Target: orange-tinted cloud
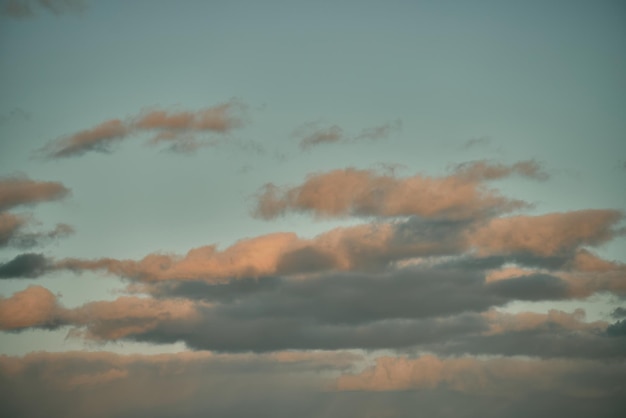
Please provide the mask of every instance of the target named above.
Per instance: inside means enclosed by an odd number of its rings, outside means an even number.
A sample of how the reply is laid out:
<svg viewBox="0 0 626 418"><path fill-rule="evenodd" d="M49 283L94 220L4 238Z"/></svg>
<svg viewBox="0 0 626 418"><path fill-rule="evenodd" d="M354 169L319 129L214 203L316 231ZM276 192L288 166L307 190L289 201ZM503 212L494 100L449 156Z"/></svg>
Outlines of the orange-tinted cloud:
<svg viewBox="0 0 626 418"><path fill-rule="evenodd" d="M59 200L67 196L70 191L62 184L58 182L47 182L31 180L25 177L6 177L0 179L0 211L4 211L22 205L29 205L49 201Z"/></svg>
<svg viewBox="0 0 626 418"><path fill-rule="evenodd" d="M597 245L608 241L623 232L616 228L617 224L623 217L622 212L615 210L582 210L570 212L554 213L536 216L518 216L492 219L485 224L478 225L467 232L467 239L470 245L481 254L531 253L541 256L555 256L569 253L584 245Z"/></svg>
<svg viewBox="0 0 626 418"><path fill-rule="evenodd" d="M213 133L224 134L243 124L243 104L234 100L217 106L203 109L193 112L188 111L172 112L157 110L145 111L124 120L114 119L102 123L92 128L59 139L50 143L41 150L47 158L58 158L78 156L91 151L109 152L113 144L127 138L131 135L147 132L153 134L152 142L156 143L165 142L171 142L173 149L189 149L195 145L201 144L195 139L195 134L204 133Z"/></svg>
<svg viewBox="0 0 626 418"><path fill-rule="evenodd" d="M88 338L102 340L116 340L132 334L141 334L154 328L162 322L187 321L193 321L198 315L196 308L197 302L180 299L160 299L132 297L121 297L113 301L105 301L91 302L79 307L65 312L64 317L67 322L78 327L87 327L84 335Z"/></svg>
<svg viewBox="0 0 626 418"><path fill-rule="evenodd" d="M163 322L192 321L198 317L196 307L205 304L185 299L160 299L133 297L121 297L115 300L90 302L73 309L67 309L59 303L57 297L44 287L38 286L30 286L25 290L18 292L7 298L0 298L0 330L17 330L29 328L55 328L65 324L75 327L72 334L100 340L116 340L132 334L140 334L150 330Z"/></svg>
<svg viewBox="0 0 626 418"><path fill-rule="evenodd" d="M479 161L459 166L454 174L442 177L430 177L419 175L403 178L378 173L372 170L360 170L352 168L327 172L310 176L302 185L290 188L280 188L270 183L264 187L258 197L254 215L264 219L271 219L291 211L309 213L321 218L352 216L404 216L417 215L430 218L465 219L511 211L526 206L522 201L504 198L493 190L485 189L483 182L516 174L536 179L544 179L544 173L535 161L524 161L508 166Z"/></svg>
<svg viewBox="0 0 626 418"><path fill-rule="evenodd" d="M46 328L55 327L63 322L64 310L57 302L56 296L42 286L30 286L26 289L16 293L11 298L0 298L0 329L5 330L15 330L34 327L42 327Z"/></svg>
<svg viewBox="0 0 626 418"><path fill-rule="evenodd" d="M337 379L335 387L339 390L364 391L389 391L431 389L442 387L461 392L478 393L485 395L506 395L515 397L530 385L536 390L545 391L557 391L563 394L593 398L610 394L612 389L612 384L603 387L588 385L580 380L567 378L582 375L590 376L599 372L598 377L615 367L619 368L621 373L626 372L623 364L607 364L601 365L592 361L519 359L509 358L478 359L473 357L441 358L430 355L425 355L414 359L405 357L379 357L374 365L355 375L344 375ZM605 369L600 371L597 367Z"/></svg>
<svg viewBox="0 0 626 418"><path fill-rule="evenodd" d="M223 282L233 278L258 277L279 274L295 274L333 270L346 271L380 270L394 261L410 257L446 253L457 245L453 240L437 239L436 233L430 232L420 235L419 228L408 224L400 232L395 224L384 223L380 224L367 224L334 229L311 239L300 238L295 233L276 233L242 240L223 250L218 250L214 244L193 249L183 256L155 253L138 260L118 260L109 258L94 260L67 259L56 262L53 268L79 271L86 270L104 270L112 274L144 281L173 280L200 280L210 282Z"/></svg>

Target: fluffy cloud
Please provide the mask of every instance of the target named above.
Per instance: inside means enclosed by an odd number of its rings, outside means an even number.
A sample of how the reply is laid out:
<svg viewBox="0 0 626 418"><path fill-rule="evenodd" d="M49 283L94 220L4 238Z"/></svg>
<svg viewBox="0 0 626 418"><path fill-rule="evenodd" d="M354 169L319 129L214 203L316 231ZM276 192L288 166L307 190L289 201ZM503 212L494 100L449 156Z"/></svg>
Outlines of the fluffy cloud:
<svg viewBox="0 0 626 418"><path fill-rule="evenodd" d="M145 111L129 117L124 120L114 119L103 122L96 126L59 139L51 142L40 150L46 158L60 158L78 156L91 151L106 152L110 151L114 143L119 142L134 134L147 133L152 134L151 143L160 143L164 142L170 144L170 149L179 151L192 150L207 142L198 142L196 134L205 133L224 134L243 124L243 113L245 106L241 103L234 100L217 106L203 109L193 112L189 111L171 112L160 110Z"/></svg>
<svg viewBox="0 0 626 418"><path fill-rule="evenodd" d="M5 330L16 330L33 327L53 328L63 323L64 310L57 302L56 296L42 286L29 286L27 289L16 293L11 298L0 298L0 329Z"/></svg>
<svg viewBox="0 0 626 418"><path fill-rule="evenodd" d="M467 235L470 245L478 250L479 254L487 254L530 253L545 257L571 253L582 245L597 245L608 241L618 235L624 234L622 230L615 228L616 224L624 217L620 211L612 210L582 210L562 213L554 213L537 216L518 216L492 219L485 224L481 224L470 230Z"/></svg>
<svg viewBox="0 0 626 418"><path fill-rule="evenodd" d="M291 211L309 213L322 218L352 216L380 216L391 217L417 215L422 217L457 220L488 216L526 207L524 202L506 198L484 187L484 181L498 179L515 174L536 179L544 179L546 175L535 161L525 161L509 166L479 161L458 166L453 174L442 177L431 177L420 175L402 178L369 170L347 169L312 175L301 186L282 188L270 183L263 188L258 196L254 215L264 219L271 219Z"/></svg>

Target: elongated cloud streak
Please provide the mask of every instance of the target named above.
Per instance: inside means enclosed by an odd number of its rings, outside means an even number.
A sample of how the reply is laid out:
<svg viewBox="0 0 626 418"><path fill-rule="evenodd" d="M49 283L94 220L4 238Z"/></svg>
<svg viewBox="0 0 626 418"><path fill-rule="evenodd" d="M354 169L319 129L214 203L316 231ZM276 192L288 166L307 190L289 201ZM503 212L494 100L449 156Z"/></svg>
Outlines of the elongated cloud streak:
<svg viewBox="0 0 626 418"><path fill-rule="evenodd" d="M338 143L345 143L369 140L371 141L384 139L390 136L391 134L400 130L403 123L399 120L385 123L385 124L364 129L358 135L350 136L346 135L341 127L334 125L326 127L320 126L320 124L315 122L306 124L295 130L292 136L300 139L299 145L302 150L308 150L312 148L323 144Z"/></svg>
<svg viewBox="0 0 626 418"><path fill-rule="evenodd" d="M127 139L129 136L145 132L153 134L152 143L166 142L171 143L174 150L190 150L200 145L195 136L196 134L205 133L224 134L243 124L243 113L244 105L236 101L231 101L217 106L203 109L193 112L188 111L174 112L159 110L145 111L124 120L114 119L102 123L90 129L84 130L51 142L41 150L46 158L60 158L78 156L91 151L109 152L114 143Z"/></svg>
<svg viewBox="0 0 626 418"><path fill-rule="evenodd" d="M485 189L483 181L494 180L515 174L535 179L544 179L546 175L535 161L523 161L510 166L488 163L480 161L459 166L454 174L436 178L419 175L403 178L381 174L370 170L344 169L310 176L302 185L290 188L281 188L270 183L263 188L258 196L254 216L265 219L271 219L291 211L307 213L323 218L353 216L380 216L391 217L417 215L430 218L456 219L456 220L488 216L522 208L526 205L520 201L505 198L493 190Z"/></svg>
<svg viewBox="0 0 626 418"><path fill-rule="evenodd" d="M0 178L0 211L4 211L22 205L31 205L43 202L58 200L68 196L70 191L63 184L56 182L45 182L32 180L25 177L8 177Z"/></svg>

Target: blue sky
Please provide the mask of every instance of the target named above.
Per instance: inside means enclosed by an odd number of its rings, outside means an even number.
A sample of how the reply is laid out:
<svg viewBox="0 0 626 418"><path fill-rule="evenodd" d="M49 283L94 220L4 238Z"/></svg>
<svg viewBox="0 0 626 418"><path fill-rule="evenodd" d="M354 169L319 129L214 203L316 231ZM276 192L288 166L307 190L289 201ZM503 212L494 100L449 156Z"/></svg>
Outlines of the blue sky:
<svg viewBox="0 0 626 418"><path fill-rule="evenodd" d="M493 320L487 313L547 315L551 308L572 316L578 307L588 315L576 327L602 334L621 320L617 308L623 307L626 253L624 226L626 166L626 8L618 1L338 1L74 1L0 0L0 199L15 199L8 186L18 179L59 183L68 192L61 197L23 194L5 213L31 217L21 233L45 234L59 224L71 225L73 233L25 247L17 234L0 249L0 268L26 252L46 259L45 271L35 277L6 277L0 281L4 320L0 346L8 361L27 363L29 352L84 350L112 355L193 352L185 361L204 362L205 351L237 356L237 349L204 343L202 332L176 339L158 326L149 333L102 332L93 324L127 306L131 323L138 309L116 302L125 297L145 297L170 319L184 306L204 312L208 308L185 291L188 280L202 286L241 280L279 280L286 299L299 279L326 286L328 278L363 274L404 277L407 264L442 263L466 257L503 256L502 264L477 272L488 288L490 273L515 267L536 278L529 293L480 307L460 308L449 319L472 313ZM458 222L449 212L433 214L420 205L458 193L442 184L423 194L413 192L408 183L449 177L478 192L485 203L490 192L531 205L486 216L474 213L460 233L469 246L435 254L403 253L375 268L354 258L342 263L344 247L329 250L337 259L330 269L309 271L333 242L329 234L348 233L349 228L392 228L394 234L421 221L436 229L443 222ZM275 266L261 255L240 273L195 272L180 265L155 273L141 258L159 253L175 263L190 250L214 244L219 252L239 242L278 233L296 233L300 241L288 245L316 253L300 253L287 271L285 258ZM327 356L343 356L346 350L384 369L383 355L420 366L432 361L417 354L431 353L454 368L460 354L430 345L380 346L376 352L363 345L281 344L276 336L276 358L262 354L223 362L244 362L258 373L290 349L307 356L321 348ZM427 390L373 381L361 361L346 369L327 369L330 378L359 394L373 390L385 392L376 407L392 416L404 416L412 401L391 402L394 390ZM140 126L141 118L159 111L200 116L224 104L227 128ZM57 317L19 327L11 318L29 310L26 301L14 295L38 285L55 295ZM56 158L48 152L111 120L119 120L128 132L109 143L101 136L68 158ZM538 361L572 361L572 371L586 366L592 354L549 354L520 352ZM278 203L284 209L266 220L254 215L259 203L271 201L263 186L270 183L279 188ZM492 178L470 179L457 165L477 167L477 161L507 172ZM612 266L592 271L571 267L585 250ZM309 395L327 384L305 380L306 371L295 379L307 387L302 398L316 404ZM499 225L516 216L529 217L527 230L514 226L500 235ZM364 206L359 187L382 195L376 210ZM329 217L324 206L350 195L351 204ZM350 168L370 174L342 191ZM455 384L443 382L432 399L449 399ZM303 198L312 180L330 183L307 200ZM311 407L311 416L332 416L342 409ZM542 280L568 287L567 294L554 295ZM417 212L389 213L399 199ZM618 350L624 336L596 343ZM281 245L271 240L254 247L253 254ZM513 358L509 352L472 352L468 354ZM10 407L24 415L38 413L14 402ZM155 134L173 134L173 139L150 143ZM433 416L445 416L440 404L432 400ZM238 248L223 257L247 260ZM104 308L88 304L97 300L120 304ZM533 167L530 173L515 169L520 161ZM609 396L601 412L615 413ZM557 268L547 259L559 256L564 264ZM195 397L190 410L205 411ZM559 251L546 249L554 239L560 243ZM93 267L88 262L104 259L110 264ZM128 405L150 415L150 406ZM250 300L252 311L268 301ZM541 216L557 212L561 215L548 222ZM572 330L553 316L545 320ZM530 254L544 261L522 262ZM190 146L179 153L167 146ZM624 354L614 359L624 370ZM92 324L75 318L92 315ZM65 361L50 356L46 364ZM307 136L319 142L304 146ZM344 398L333 405L351 405ZM454 239L445 234L438 244ZM253 344L243 350L257 352Z"/></svg>

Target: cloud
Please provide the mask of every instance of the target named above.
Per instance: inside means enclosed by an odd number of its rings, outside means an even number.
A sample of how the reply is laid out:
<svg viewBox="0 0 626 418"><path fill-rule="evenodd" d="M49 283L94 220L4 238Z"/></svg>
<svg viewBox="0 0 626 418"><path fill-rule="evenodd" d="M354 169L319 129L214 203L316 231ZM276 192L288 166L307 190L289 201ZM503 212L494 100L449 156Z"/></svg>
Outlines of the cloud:
<svg viewBox="0 0 626 418"><path fill-rule="evenodd" d="M513 279L486 283L481 273L424 266L408 268L378 275L356 274L331 274L305 278L286 278L234 279L226 283L211 284L200 282L179 281L154 284L144 288L156 298L121 297L113 301L91 302L77 308L49 310L49 320L41 320L33 325L56 323L73 327L71 334L101 341L122 339L154 343L170 343L182 341L194 349L226 351L251 351L258 352L291 349L405 349L422 346L441 351L437 344L445 344L446 350L486 350L490 353L500 354L485 342L497 337L501 350L510 350L507 339L515 340L514 348L519 355L530 349L535 356L570 350L560 342L573 330L586 332L574 337L576 349L595 346L607 355L619 349L604 336L605 322L584 323L584 313L578 312L571 314L553 311L546 315L530 313L513 315L495 312L491 308L516 300L541 300L563 298L562 294L538 296L536 283L524 280L506 292L493 286ZM577 350L578 355L592 355Z"/></svg>
<svg viewBox="0 0 626 418"><path fill-rule="evenodd" d="M26 230L27 226L35 221L31 216L22 214L17 215L6 211L21 206L30 206L44 202L59 200L68 196L71 191L62 184L57 182L46 182L32 180L24 176L0 177L0 247L11 246L22 248L30 248L73 233L73 228L66 224L58 224L53 230L45 232L30 232Z"/></svg>
<svg viewBox="0 0 626 418"><path fill-rule="evenodd" d="M16 236L19 230L28 222L28 218L21 216L0 212L0 247L7 246L14 236Z"/></svg>
<svg viewBox="0 0 626 418"><path fill-rule="evenodd" d="M282 188L270 183L263 187L257 197L257 204L252 214L263 219L272 219L291 211L311 214L319 218L354 216L380 216L391 217L417 215L430 218L461 219L489 216L522 208L526 206L522 201L504 198L494 190L485 189L483 182L516 174L535 179L544 179L545 175L535 161L524 161L508 166L479 161L458 166L453 174L442 177L430 177L419 175L402 178L369 170L360 170L352 168L311 175L301 186Z"/></svg>
<svg viewBox="0 0 626 418"><path fill-rule="evenodd" d="M607 327L607 334L613 337L626 337L626 320L622 319L612 324Z"/></svg>
<svg viewBox="0 0 626 418"><path fill-rule="evenodd" d="M484 181L501 179L513 175L517 175L531 179L542 181L549 179L549 175L537 161L533 160L520 161L511 165L506 165L498 163L481 160L483 161L477 161L467 162L454 166L454 171L456 175L468 179L478 181Z"/></svg>
<svg viewBox="0 0 626 418"><path fill-rule="evenodd" d="M401 374L415 376L409 389L401 390L336 390L338 381L367 387L369 370L349 374L349 368L361 360L357 354L342 352L279 353L266 355L197 353L184 352L164 355L120 355L98 352L42 353L17 357L0 357L0 402L6 415L35 417L60 416L70 418L89 417L151 418L212 416L243 417L256 416L321 418L339 416L349 418L378 417L411 418L418 411L425 416L484 417L488 418L566 415L572 418L584 418L589 416L620 417L624 397L622 364L593 361L555 361L516 359L489 359L475 361L466 357L455 358L401 357L396 361L378 359L378 370L389 370L388 380L392 386L399 380L410 380ZM434 381L440 384L432 389L425 384ZM358 383L349 381L349 377L362 377ZM401 366L410 366L403 373Z"/></svg>
<svg viewBox="0 0 626 418"><path fill-rule="evenodd" d="M45 273L50 264L48 259L41 254L31 253L25 253L17 256L11 260L5 263L0 263L0 278L35 278Z"/></svg>
<svg viewBox="0 0 626 418"><path fill-rule="evenodd" d="M485 224L480 224L470 230L467 235L470 245L483 255L489 254L528 253L546 257L571 253L583 245L598 245L624 233L620 230L614 228L619 221L623 219L622 212L615 210L581 210L568 212L554 213L536 216L519 216L491 219Z"/></svg>
<svg viewBox="0 0 626 418"><path fill-rule="evenodd" d="M43 245L49 242L72 234L74 230L70 225L64 224L58 224L53 230L47 231L30 232L26 231L26 226L33 222L32 217L21 215L16 215L6 212L0 212L0 248L10 246L20 248L31 248L36 246Z"/></svg>
<svg viewBox="0 0 626 418"><path fill-rule="evenodd" d="M69 13L82 13L86 8L86 4L84 0L4 0L2 3L2 13L8 17L17 18L28 18L36 15L36 10L44 10L55 15L59 15Z"/></svg>
<svg viewBox="0 0 626 418"><path fill-rule="evenodd" d="M626 318L626 308L621 307L617 307L611 314L611 316L614 318L620 319L621 318Z"/></svg>
<svg viewBox="0 0 626 418"><path fill-rule="evenodd" d="M484 147L488 145L492 142L491 138L487 136L480 136L482 137L477 137L471 138L463 142L462 147L462 148L467 150L468 149L479 147Z"/></svg>
<svg viewBox="0 0 626 418"><path fill-rule="evenodd" d="M300 148L304 150L308 149L314 146L325 143L330 143L339 142L343 140L343 131L338 125L334 125L327 128L320 128L316 129L309 133L304 136L300 142Z"/></svg>
<svg viewBox="0 0 626 418"><path fill-rule="evenodd" d="M401 129L402 125L401 120L395 120L382 125L370 127L362 130L359 134L353 136L349 136L345 134L342 128L337 125L333 125L325 127L318 122L313 122L305 124L295 130L292 136L300 139L299 145L302 150L308 150L316 146L333 143L344 143L357 142L367 140L372 141L384 139Z"/></svg>
<svg viewBox="0 0 626 418"><path fill-rule="evenodd" d="M30 286L26 289L16 293L11 298L0 298L0 329L5 330L16 330L33 327L46 328L54 328L63 323L63 316L64 310L57 302L56 296L42 286Z"/></svg>
<svg viewBox="0 0 626 418"><path fill-rule="evenodd" d="M27 205L31 205L43 202L59 200L68 196L71 191L59 182L46 182L31 180L25 177L5 177L0 179L0 211L4 211L18 206Z"/></svg>
<svg viewBox="0 0 626 418"><path fill-rule="evenodd" d="M589 361L517 359L499 358L481 360L471 357L449 358L444 359L429 355L425 355L414 359L405 357L381 357L377 359L375 365L356 375L344 375L337 379L336 385L339 390L382 391L433 389L442 386L455 391L477 393L488 395L506 394L515 397L529 385L538 391L555 391L565 394L587 398L605 397L613 394L615 384L626 371L623 363L605 364ZM596 384L590 385L581 377L585 375Z"/></svg>
<svg viewBox="0 0 626 418"><path fill-rule="evenodd" d="M76 271L99 270L144 283L185 280L224 283L232 279L323 274L343 271L378 273L424 262L442 268L458 268L483 274L490 285L490 291L503 297L525 300L581 298L602 290L621 294L626 293L626 286L621 278L626 267L600 259L580 246L602 244L621 232L613 227L622 216L619 212L607 210L590 210L531 216L506 217L484 222L430 220L413 217L403 221L365 224L334 229L310 239L301 238L292 233L276 233L242 240L220 251L215 245L194 248L184 255L153 253L140 260L97 259L93 260L65 259L54 262L50 269L66 269ZM511 263L515 263L516 268L504 267ZM573 225L585 225L576 230ZM532 234L547 237L542 240Z"/></svg>
<svg viewBox="0 0 626 418"><path fill-rule="evenodd" d="M262 355L238 354L221 355L208 352L186 352L156 355L119 355L103 352L76 352L54 353L39 352L20 357L0 356L0 402L4 413L14 417L24 416L33 417L56 416L75 418L87 416L96 417L165 417L174 415L186 417L201 416L247 416L256 415L285 417L297 415L306 401L307 409L321 407L316 402L328 381L328 374L344 370L360 359L361 355L345 352L287 352Z"/></svg>
<svg viewBox="0 0 626 418"><path fill-rule="evenodd" d="M72 310L66 310L63 316L66 322L78 327L86 327L87 332L85 336L92 339L103 340L116 340L132 334L141 334L153 329L161 322L194 321L199 315L195 305L201 305L188 300L175 299L169 300L159 300L150 298L128 297L121 297L113 301L103 301L91 302ZM77 328L73 334L78 335L82 333Z"/></svg>
<svg viewBox="0 0 626 418"><path fill-rule="evenodd" d="M106 121L92 128L52 141L39 151L46 157L52 159L79 156L91 151L102 152L110 152L114 143L127 139L129 136L144 133L152 133L151 143L167 143L171 145L169 149L181 151L190 151L206 143L206 141L198 141L195 135L203 133L224 134L242 125L244 121L243 114L245 106L238 101L232 100L226 103L193 112L189 111L171 112L160 110L151 110L141 112L124 120L114 119Z"/></svg>
<svg viewBox="0 0 626 418"><path fill-rule="evenodd" d="M524 312L514 314L492 310L485 312L484 315L487 319L489 323L489 328L488 335L534 330L544 330L548 332L556 332L561 329L563 330L584 331L602 331L606 329L608 325L605 321L584 322L586 315L584 310L579 308L570 313L558 310L552 309L546 313Z"/></svg>

